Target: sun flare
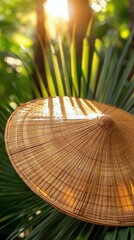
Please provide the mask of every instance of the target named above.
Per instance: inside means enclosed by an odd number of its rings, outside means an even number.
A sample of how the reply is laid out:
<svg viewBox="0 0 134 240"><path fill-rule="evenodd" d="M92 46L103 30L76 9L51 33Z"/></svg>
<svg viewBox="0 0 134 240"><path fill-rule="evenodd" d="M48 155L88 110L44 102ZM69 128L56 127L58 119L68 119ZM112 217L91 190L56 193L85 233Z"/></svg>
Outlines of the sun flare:
<svg viewBox="0 0 134 240"><path fill-rule="evenodd" d="M67 0L55 0L57 1L51 0L47 0L47 1L44 6L47 14L51 15L53 18L60 19L65 20L63 21L68 21L68 7Z"/></svg>

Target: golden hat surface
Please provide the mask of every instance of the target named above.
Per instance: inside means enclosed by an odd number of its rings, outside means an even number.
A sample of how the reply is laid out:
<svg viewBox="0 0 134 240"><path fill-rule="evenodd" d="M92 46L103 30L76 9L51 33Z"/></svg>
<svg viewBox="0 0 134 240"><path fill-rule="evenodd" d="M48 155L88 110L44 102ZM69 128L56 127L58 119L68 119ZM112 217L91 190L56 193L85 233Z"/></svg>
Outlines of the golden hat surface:
<svg viewBox="0 0 134 240"><path fill-rule="evenodd" d="M113 226L127 226L134 225L134 117L130 114L116 107L85 99L69 97L51 97L47 98L37 99L21 105L16 109L9 119L5 131L5 141L7 152L12 163L17 172L27 185L39 196L52 205L65 213L78 219L97 224Z"/></svg>

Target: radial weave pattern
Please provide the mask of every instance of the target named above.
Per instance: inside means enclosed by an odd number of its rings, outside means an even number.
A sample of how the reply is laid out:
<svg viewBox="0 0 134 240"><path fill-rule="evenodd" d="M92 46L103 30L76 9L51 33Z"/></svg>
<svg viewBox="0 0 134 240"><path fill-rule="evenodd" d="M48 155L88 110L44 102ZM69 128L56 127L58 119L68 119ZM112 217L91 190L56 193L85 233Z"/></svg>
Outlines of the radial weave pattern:
<svg viewBox="0 0 134 240"><path fill-rule="evenodd" d="M5 134L5 140L7 152L14 167L20 176L35 193L54 206L64 212L72 216L82 220L98 224L116 226L121 226L134 225L134 118L131 114L112 106L84 99L67 97L49 98L39 99L23 104L13 113L8 121Z"/></svg>

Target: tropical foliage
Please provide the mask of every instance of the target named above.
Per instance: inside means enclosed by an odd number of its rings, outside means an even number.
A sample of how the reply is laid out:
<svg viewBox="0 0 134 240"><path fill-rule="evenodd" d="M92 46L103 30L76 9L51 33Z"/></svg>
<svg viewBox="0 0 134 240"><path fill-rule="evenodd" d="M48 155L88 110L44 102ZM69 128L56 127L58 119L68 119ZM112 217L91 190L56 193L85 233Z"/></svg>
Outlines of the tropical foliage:
<svg viewBox="0 0 134 240"><path fill-rule="evenodd" d="M36 0L11 0L13 1L5 0L1 0L0 3L0 77L0 95L2 99L8 98L9 95L11 95L10 82L12 81L16 82L22 81L27 78L24 74L20 74L21 70L20 66L16 65L15 62L11 65L8 64L6 57L10 56L12 51L18 55L21 55L20 48L20 44L33 51L34 39L35 32L36 12L36 4L44 1ZM103 0L102 1L94 0L90 1L90 3L97 3L100 8L99 12L95 14L97 16L96 25L96 33L97 37L101 38L107 36L106 33L108 34L115 29L116 33L125 38L127 38L130 32L130 11L132 7L129 2L131 0L110 0L112 1ZM25 59L25 56L22 57Z"/></svg>
<svg viewBox="0 0 134 240"><path fill-rule="evenodd" d="M102 42L96 38L91 48L89 33L83 41L83 46L82 59L81 64L77 59L74 39L72 39L71 44L67 41L63 41L59 38L56 43L50 43L49 54L46 55L42 47L44 55L44 61L47 79L47 86L44 82L35 64L31 59L30 54L24 50L25 58L23 62L23 58L19 59L23 65L27 81L18 81L10 85L12 92L12 98L10 101L0 102L0 204L0 229L1 239L5 239L10 240L23 238L27 240L89 240L134 240L134 227L120 228L114 228L99 226L77 220L62 213L52 207L37 196L31 191L19 177L11 165L5 150L4 141L4 130L8 118L15 108L20 103L25 102L37 97L60 96L66 95L70 96L95 99L95 100L115 105L133 114L134 114L134 95L133 91L134 87L134 77L131 70L134 66L134 52L129 50L132 37L129 39L124 48L120 48L116 46L115 36L111 36L111 41L107 47L104 47ZM38 75L38 80L42 91L40 94L38 89L31 76L33 67Z"/></svg>

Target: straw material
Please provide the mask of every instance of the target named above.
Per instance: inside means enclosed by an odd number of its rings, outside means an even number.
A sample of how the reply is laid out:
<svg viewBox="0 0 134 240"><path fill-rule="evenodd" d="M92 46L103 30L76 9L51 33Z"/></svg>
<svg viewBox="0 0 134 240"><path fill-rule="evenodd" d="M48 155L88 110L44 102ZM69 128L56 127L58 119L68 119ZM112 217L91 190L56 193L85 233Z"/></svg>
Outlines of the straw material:
<svg viewBox="0 0 134 240"><path fill-rule="evenodd" d="M134 225L134 118L131 114L112 106L84 99L68 97L55 97L49 98L39 99L23 104L13 113L8 121L6 128L5 137L6 148L10 159L14 167L20 176L32 190L42 198L52 205L65 213L82 220L98 224L113 226L127 226Z"/></svg>

